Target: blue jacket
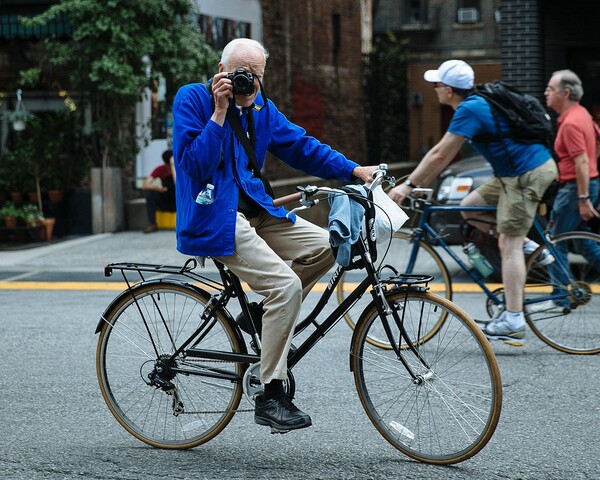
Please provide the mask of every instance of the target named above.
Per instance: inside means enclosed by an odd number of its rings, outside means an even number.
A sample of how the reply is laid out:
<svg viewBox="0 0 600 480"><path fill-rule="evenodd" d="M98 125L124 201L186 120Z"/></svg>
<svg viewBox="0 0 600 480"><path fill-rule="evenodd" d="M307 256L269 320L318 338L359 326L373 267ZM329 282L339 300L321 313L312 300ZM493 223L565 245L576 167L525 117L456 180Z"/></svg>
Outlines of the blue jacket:
<svg viewBox="0 0 600 480"><path fill-rule="evenodd" d="M249 166L249 160L242 146L226 121L223 127L210 120L213 110L209 93L205 85L197 83L184 86L178 91L173 104L174 127L173 132L173 150L176 173L177 220L176 224L177 248L183 254L197 256L228 256L233 254L235 241L235 228L239 189L241 188L270 214L279 218L285 218L287 211L282 207L275 208L260 179L252 175ZM247 109L241 113L242 126L247 129L247 115L253 114L256 137L255 152L259 168L262 168L268 151L292 167L305 173L327 179L350 180L354 169L358 164L347 159L340 153L306 134L305 130L290 122L269 99L265 107L262 96L258 95L255 104L264 107L260 111ZM207 205L198 204L195 200L199 192L205 188L208 182L214 185L214 203ZM295 221L294 215L289 221Z"/></svg>

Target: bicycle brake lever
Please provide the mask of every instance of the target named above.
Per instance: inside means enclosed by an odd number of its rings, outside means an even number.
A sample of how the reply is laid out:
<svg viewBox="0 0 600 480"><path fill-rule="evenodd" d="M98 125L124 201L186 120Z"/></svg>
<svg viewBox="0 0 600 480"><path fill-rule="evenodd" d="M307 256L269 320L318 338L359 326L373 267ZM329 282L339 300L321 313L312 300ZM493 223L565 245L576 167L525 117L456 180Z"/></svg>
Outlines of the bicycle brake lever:
<svg viewBox="0 0 600 480"><path fill-rule="evenodd" d="M301 200L302 205L298 207L296 207L291 210L286 214L286 218L288 218L293 214L294 214L298 211L308 209L320 202L320 199L315 199L313 200Z"/></svg>

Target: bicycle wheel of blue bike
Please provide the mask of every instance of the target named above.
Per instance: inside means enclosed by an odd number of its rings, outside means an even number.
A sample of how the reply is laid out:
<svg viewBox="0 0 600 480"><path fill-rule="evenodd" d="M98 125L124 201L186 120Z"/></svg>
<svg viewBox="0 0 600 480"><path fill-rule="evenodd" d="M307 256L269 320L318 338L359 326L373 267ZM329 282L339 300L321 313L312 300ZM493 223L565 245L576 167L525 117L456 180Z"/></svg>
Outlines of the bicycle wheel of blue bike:
<svg viewBox="0 0 600 480"><path fill-rule="evenodd" d="M117 420L131 435L154 447L169 449L186 449L208 442L224 429L235 413L242 395L242 364L195 358L186 355L182 344L190 339L189 347L226 352L242 352L239 340L223 312L202 318L210 298L208 294L192 287L172 282L157 281L137 286L118 297L103 315L103 323L97 345L96 366L100 390L111 412Z"/></svg>
<svg viewBox="0 0 600 480"><path fill-rule="evenodd" d="M397 232L393 236L387 256L383 248L379 249L378 265L390 265L399 273L422 274L433 275L433 281L428 285L432 291L447 299L452 300L452 283L450 275L444 261L434 248L423 241L419 241L419 248L412 268L408 267L410 256L415 245L411 233ZM345 298L349 295L364 276L364 272L360 271L356 273L351 272L343 275L336 289L338 303L342 303ZM371 295L365 295L345 314L344 318L350 327L354 329L358 316L372 300ZM384 337L377 336L372 332L368 340L372 344L385 349L392 348ZM382 270L382 278L394 274L390 269ZM440 315L440 323L444 322L444 317ZM425 337L429 332L424 332ZM352 276L356 277L353 281Z"/></svg>
<svg viewBox="0 0 600 480"><path fill-rule="evenodd" d="M475 455L488 443L494 432L500 416L502 401L502 389L500 372L493 352L487 340L469 316L450 301L428 292L396 292L388 295L388 302L397 316L394 320L390 314L383 321L374 305L368 306L357 324L351 347L351 365L358 394L363 407L374 426L391 445L411 458L425 463L446 465L461 462ZM383 331L386 322L389 340L396 347L392 350L380 349L369 342L368 337L373 330ZM422 329L431 330L430 323L437 323L440 311L446 312L446 320L434 337L423 343L415 342ZM401 328L406 332L406 337L401 336Z"/></svg>
<svg viewBox="0 0 600 480"><path fill-rule="evenodd" d="M525 295L525 318L532 331L545 343L562 352L573 354L600 354L600 235L583 232L570 232L559 235L552 239L557 258L549 265L542 265L539 259L545 246L540 246L527 261L527 280L524 291Z"/></svg>

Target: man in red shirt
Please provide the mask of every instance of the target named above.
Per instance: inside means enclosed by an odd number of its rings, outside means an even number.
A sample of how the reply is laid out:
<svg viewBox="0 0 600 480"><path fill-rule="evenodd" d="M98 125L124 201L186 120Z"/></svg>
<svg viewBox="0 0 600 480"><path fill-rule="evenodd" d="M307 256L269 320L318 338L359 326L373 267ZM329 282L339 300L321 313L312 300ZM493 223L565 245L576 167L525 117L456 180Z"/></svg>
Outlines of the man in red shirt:
<svg viewBox="0 0 600 480"><path fill-rule="evenodd" d="M162 157L164 164L156 167L144 181L142 187L146 201L146 207L148 218L148 224L143 233L151 233L158 230L156 222L156 211L175 211L175 180L172 150L163 151Z"/></svg>
<svg viewBox="0 0 600 480"><path fill-rule="evenodd" d="M557 134L554 147L559 160L558 164L560 187L553 205L550 219L553 235L567 231L580 230L590 230L586 223L600 216L594 206L598 202L599 186L597 156L597 141L599 129L586 109L579 104L583 94L582 82L572 70L561 70L553 73L545 90L546 105L559 114ZM600 270L600 248L593 242L584 241L579 245L574 245L575 249L587 259L596 269ZM558 306L549 301L536 306L536 310L549 310ZM559 255L566 259L567 251L558 251ZM551 264L548 268L551 277L555 267ZM563 305L559 305L561 311Z"/></svg>
<svg viewBox="0 0 600 480"><path fill-rule="evenodd" d="M562 70L553 73L545 92L547 106L559 114L558 125L558 130L555 142L555 150L560 160L558 164L561 187L560 193L564 195L569 193L572 207L569 212L561 211L560 216L573 217L566 227L558 226L557 231L564 231L574 230L582 221L588 221L600 215L594 208L598 193L597 138L597 127L588 111L579 103L583 93L582 83L577 75L569 70Z"/></svg>

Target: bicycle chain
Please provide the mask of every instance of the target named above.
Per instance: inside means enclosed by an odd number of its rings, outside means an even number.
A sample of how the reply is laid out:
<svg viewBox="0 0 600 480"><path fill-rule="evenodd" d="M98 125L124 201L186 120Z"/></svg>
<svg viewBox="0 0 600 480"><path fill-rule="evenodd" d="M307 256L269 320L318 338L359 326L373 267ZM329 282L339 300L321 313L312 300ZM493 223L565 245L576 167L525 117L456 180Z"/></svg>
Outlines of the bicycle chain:
<svg viewBox="0 0 600 480"><path fill-rule="evenodd" d="M224 360L220 360L214 359L210 360L204 359L191 359L185 358L184 361L191 363L232 363L230 364L237 363L232 361ZM230 412L231 411L223 410L215 410L211 411L193 411L189 412L185 411L180 413L179 415L188 415L211 414L221 414ZM232 410L231 412L238 413L245 413L254 412L254 409L238 409L236 410Z"/></svg>

